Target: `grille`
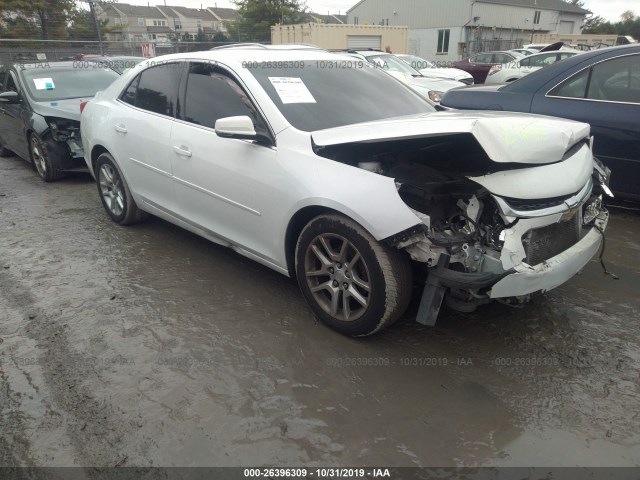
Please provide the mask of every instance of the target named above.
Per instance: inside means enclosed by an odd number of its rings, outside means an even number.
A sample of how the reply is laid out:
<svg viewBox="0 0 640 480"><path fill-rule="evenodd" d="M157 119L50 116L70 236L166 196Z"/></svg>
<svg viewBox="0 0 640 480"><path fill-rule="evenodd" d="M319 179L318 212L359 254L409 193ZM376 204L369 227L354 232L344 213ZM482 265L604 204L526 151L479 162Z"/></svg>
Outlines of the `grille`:
<svg viewBox="0 0 640 480"><path fill-rule="evenodd" d="M522 240L526 255L525 262L532 266L534 266L559 254L574 245L579 241L581 228L580 221L581 216L579 210L575 210L570 218L551 225L528 231L523 237Z"/></svg>
<svg viewBox="0 0 640 480"><path fill-rule="evenodd" d="M563 204L565 200L571 198L575 194L570 194L564 196L535 200L518 199L505 197L505 199L511 208L520 211L534 211L557 206Z"/></svg>

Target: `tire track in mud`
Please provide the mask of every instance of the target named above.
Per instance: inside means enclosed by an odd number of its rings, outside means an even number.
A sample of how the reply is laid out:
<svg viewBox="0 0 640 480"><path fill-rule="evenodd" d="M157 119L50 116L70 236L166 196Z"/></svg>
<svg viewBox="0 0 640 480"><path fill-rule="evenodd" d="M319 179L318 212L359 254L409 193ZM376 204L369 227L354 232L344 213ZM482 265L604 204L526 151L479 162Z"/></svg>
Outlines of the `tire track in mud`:
<svg viewBox="0 0 640 480"><path fill-rule="evenodd" d="M113 466L120 460L114 456L127 429L120 421L112 406L97 399L86 384L86 380L98 377L96 370L89 362L77 362L78 355L68 341L67 334L69 327L61 315L45 311L38 306L38 300L29 288L5 270L0 270L0 298L10 308L22 315L23 322L17 334L35 341L37 348L38 364L41 368L52 405L64 415L64 430L76 453L74 461L77 465L94 466ZM23 466L35 464L27 437L28 425L20 408L20 402L12 391L7 377L2 369L9 361L3 357L0 369L0 401L2 416L0 427L5 432L13 432L9 439L0 440L0 460L3 466L19 465Z"/></svg>

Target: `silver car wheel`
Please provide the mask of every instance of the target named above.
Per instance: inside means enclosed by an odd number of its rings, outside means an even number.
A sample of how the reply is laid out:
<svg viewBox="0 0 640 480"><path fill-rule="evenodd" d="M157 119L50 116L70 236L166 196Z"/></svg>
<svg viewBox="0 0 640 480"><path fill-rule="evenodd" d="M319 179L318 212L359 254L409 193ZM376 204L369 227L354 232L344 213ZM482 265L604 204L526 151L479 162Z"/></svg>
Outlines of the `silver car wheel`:
<svg viewBox="0 0 640 480"><path fill-rule="evenodd" d="M33 135L31 137L31 152L33 160L39 175L44 178L47 172L46 153L42 144L40 140L37 136Z"/></svg>
<svg viewBox="0 0 640 480"><path fill-rule="evenodd" d="M305 273L308 285L318 305L327 313L337 320L352 322L356 320L364 314L370 302L371 287L369 269L361 255L354 245L345 238L336 234L320 234L310 243L305 255Z"/></svg>
<svg viewBox="0 0 640 480"><path fill-rule="evenodd" d="M100 191L107 209L115 216L121 215L124 209L124 194L122 181L115 169L108 164L104 164L100 167L99 174L99 179Z"/></svg>

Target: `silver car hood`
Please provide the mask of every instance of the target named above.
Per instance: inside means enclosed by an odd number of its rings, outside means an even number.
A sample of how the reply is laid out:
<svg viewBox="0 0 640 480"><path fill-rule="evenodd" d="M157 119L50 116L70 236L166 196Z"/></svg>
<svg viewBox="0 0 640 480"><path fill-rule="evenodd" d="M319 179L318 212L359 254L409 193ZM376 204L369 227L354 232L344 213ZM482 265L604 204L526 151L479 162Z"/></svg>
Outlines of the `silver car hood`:
<svg viewBox="0 0 640 480"><path fill-rule="evenodd" d="M589 137L590 128L588 124L557 118L510 112L467 112L442 112L421 114L350 125L312 132L312 140L316 146L327 146L358 142L373 143L398 139L466 133L473 135L491 160L501 163L547 164L560 161L568 150L579 141Z"/></svg>
<svg viewBox="0 0 640 480"><path fill-rule="evenodd" d="M440 78L454 80L459 80L463 78L468 78L472 76L469 73L463 70L454 68L427 68L420 70L420 73L426 77L433 78Z"/></svg>

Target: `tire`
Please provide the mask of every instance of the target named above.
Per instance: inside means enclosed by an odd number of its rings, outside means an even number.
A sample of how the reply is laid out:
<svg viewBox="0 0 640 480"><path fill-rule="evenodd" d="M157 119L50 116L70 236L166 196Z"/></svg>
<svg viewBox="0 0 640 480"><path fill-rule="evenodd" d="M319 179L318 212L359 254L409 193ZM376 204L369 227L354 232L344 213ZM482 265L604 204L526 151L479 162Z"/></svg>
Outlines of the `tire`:
<svg viewBox="0 0 640 480"><path fill-rule="evenodd" d="M314 218L303 229L298 239L295 256L297 281L305 299L318 319L331 328L349 336L367 336L380 331L396 322L405 311L411 299L412 283L412 272L410 260L404 252L379 243L362 227L351 219L339 214L326 214Z"/></svg>
<svg viewBox="0 0 640 480"><path fill-rule="evenodd" d="M101 201L106 211L113 221L121 225L129 225L145 220L149 215L138 208L133 198L130 190L125 180L111 155L107 153L102 153L97 159L95 168L96 176L96 182Z"/></svg>
<svg viewBox="0 0 640 480"><path fill-rule="evenodd" d="M47 141L35 133L32 133L29 138L29 152L32 165L42 180L46 182L52 182L61 178L65 175L58 167L56 160L63 152L52 147L51 142Z"/></svg>

